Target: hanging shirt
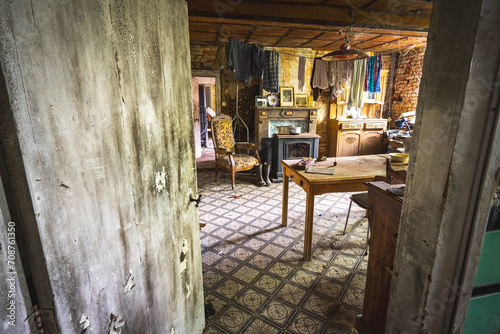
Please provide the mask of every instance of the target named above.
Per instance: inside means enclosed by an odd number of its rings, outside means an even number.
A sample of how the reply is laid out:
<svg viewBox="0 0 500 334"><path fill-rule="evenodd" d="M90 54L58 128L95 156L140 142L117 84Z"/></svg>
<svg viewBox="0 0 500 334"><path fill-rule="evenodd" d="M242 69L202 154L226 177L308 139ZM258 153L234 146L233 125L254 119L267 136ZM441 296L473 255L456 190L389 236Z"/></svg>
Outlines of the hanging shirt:
<svg viewBox="0 0 500 334"><path fill-rule="evenodd" d="M316 58L314 64L313 72L312 87L313 88L325 89L329 87L328 83L327 66L327 62L318 58Z"/></svg>
<svg viewBox="0 0 500 334"><path fill-rule="evenodd" d="M304 57L299 57L298 77L298 87L299 91L303 91L303 90L305 83L305 72L306 58Z"/></svg>
<svg viewBox="0 0 500 334"><path fill-rule="evenodd" d="M333 62L335 63L334 87L336 95L338 95L344 91L349 85L351 81L353 68L353 64L354 64L352 60L344 60L340 61Z"/></svg>
<svg viewBox="0 0 500 334"><path fill-rule="evenodd" d="M364 90L370 92L380 92L380 77L382 66L382 55L370 57L366 60L366 74L365 85Z"/></svg>
<svg viewBox="0 0 500 334"><path fill-rule="evenodd" d="M253 77L262 77L264 62L264 57L262 49L258 45L245 43L231 37L230 36L226 45L226 68L232 70L234 75L235 80L245 81Z"/></svg>
<svg viewBox="0 0 500 334"><path fill-rule="evenodd" d="M262 86L264 90L273 93L279 93L279 53L265 49L264 54L264 66Z"/></svg>

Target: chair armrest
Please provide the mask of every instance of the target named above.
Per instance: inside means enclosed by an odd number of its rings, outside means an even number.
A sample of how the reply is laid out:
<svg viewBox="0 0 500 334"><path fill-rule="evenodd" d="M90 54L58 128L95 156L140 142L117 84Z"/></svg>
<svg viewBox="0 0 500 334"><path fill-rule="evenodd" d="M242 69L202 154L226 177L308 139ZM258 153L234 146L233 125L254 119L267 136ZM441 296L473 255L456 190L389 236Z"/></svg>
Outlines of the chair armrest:
<svg viewBox="0 0 500 334"><path fill-rule="evenodd" d="M252 150L255 152L255 155L259 163L261 162L259 154L259 147L252 143L246 143L242 142L244 143L235 143L235 149Z"/></svg>
<svg viewBox="0 0 500 334"><path fill-rule="evenodd" d="M222 155L233 154L235 153L225 148L215 148L215 153L218 155Z"/></svg>
<svg viewBox="0 0 500 334"><path fill-rule="evenodd" d="M254 145L256 144L250 143L235 143L235 148L239 149L243 149L252 150L259 149Z"/></svg>

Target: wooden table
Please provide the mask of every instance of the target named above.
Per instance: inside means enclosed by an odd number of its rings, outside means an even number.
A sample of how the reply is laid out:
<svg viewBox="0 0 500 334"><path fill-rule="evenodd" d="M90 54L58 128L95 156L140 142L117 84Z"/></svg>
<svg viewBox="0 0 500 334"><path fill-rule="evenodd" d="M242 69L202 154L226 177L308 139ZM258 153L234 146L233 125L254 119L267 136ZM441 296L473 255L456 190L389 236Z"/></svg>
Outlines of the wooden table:
<svg viewBox="0 0 500 334"><path fill-rule="evenodd" d="M291 179L306 192L306 210L305 225L304 248L304 260L310 260L312 248L312 235L314 211L314 196L322 194L336 192L347 192L366 191L366 187L362 183L373 181L376 176L386 176L386 166L385 162L388 155L382 154L380 155L371 155L347 157L336 157L337 166L334 169L334 174L330 175L307 173L303 170L297 170L292 167L300 160L285 160L281 161L283 168L283 190L282 213L282 226L287 226L288 200L289 179ZM396 169L406 169L406 166L391 164ZM334 158L328 158L327 161L333 164Z"/></svg>

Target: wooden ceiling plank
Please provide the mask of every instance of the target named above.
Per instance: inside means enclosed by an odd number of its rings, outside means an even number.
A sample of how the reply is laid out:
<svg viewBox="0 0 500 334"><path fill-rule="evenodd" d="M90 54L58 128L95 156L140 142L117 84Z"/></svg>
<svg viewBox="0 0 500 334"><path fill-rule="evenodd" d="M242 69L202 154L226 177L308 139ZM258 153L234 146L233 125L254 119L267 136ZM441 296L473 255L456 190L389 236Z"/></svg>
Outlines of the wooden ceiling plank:
<svg viewBox="0 0 500 334"><path fill-rule="evenodd" d="M284 39L294 30L292 29L290 29L287 33L282 36L273 46L276 46Z"/></svg>
<svg viewBox="0 0 500 334"><path fill-rule="evenodd" d="M299 48L303 47L304 45L308 44L312 41L313 41L319 37L325 34L325 32L323 32L318 35L312 38L306 42L299 46Z"/></svg>
<svg viewBox="0 0 500 334"><path fill-rule="evenodd" d="M328 44L324 46L323 45L323 49L328 47L332 45L341 41L344 41L345 39L343 36L342 38L335 40Z"/></svg>
<svg viewBox="0 0 500 334"><path fill-rule="evenodd" d="M377 52L390 53L395 52L408 49L411 48L417 48L421 47L426 46L426 43L417 43L419 44L415 44L407 45L401 48L401 47L391 49L376 51L373 52Z"/></svg>
<svg viewBox="0 0 500 334"><path fill-rule="evenodd" d="M396 44L400 44L408 39L408 37L400 39L397 39L393 41L380 44L373 47L373 49L380 48L382 48L387 45Z"/></svg>
<svg viewBox="0 0 500 334"><path fill-rule="evenodd" d="M369 3L362 7L360 8L367 9L371 6L378 2L380 0L372 0L374 1L370 1Z"/></svg>
<svg viewBox="0 0 500 334"><path fill-rule="evenodd" d="M200 0L188 0L189 16L224 20L231 19L244 20L254 22L258 20L263 21L302 24L314 26L323 25L329 26L348 27L354 25L359 27L418 31L427 31L430 20L429 15L417 15L395 12L381 12L368 9L355 8L354 23L350 11L351 7L343 5L310 3L311 2L276 1L260 0L254 1L240 0L238 5L232 5L224 2L225 6L221 7L222 1L216 2L220 7L215 6L212 1Z"/></svg>
<svg viewBox="0 0 500 334"><path fill-rule="evenodd" d="M258 28L254 26L250 33L246 39L245 42L248 43L248 42L253 35L257 29Z"/></svg>
<svg viewBox="0 0 500 334"><path fill-rule="evenodd" d="M305 30L313 30L315 31L320 30L335 33L339 33L340 29L345 29L345 27L334 26L330 25L316 25L312 24L308 25L304 24L289 23L254 20L253 21L234 19L225 19L201 17L196 17L190 16L189 19L190 25L192 22L210 24L228 23L235 25L257 26L261 28L269 29L273 28L286 30L291 28ZM355 34L361 33L378 34L390 36L409 36L427 38L427 32L421 31L400 30L394 29L389 30L385 29L356 27L352 27L352 33Z"/></svg>
<svg viewBox="0 0 500 334"><path fill-rule="evenodd" d="M352 47L368 42L378 38L382 36L383 35L378 35L378 36L362 41L359 42L355 44L352 44L351 47Z"/></svg>

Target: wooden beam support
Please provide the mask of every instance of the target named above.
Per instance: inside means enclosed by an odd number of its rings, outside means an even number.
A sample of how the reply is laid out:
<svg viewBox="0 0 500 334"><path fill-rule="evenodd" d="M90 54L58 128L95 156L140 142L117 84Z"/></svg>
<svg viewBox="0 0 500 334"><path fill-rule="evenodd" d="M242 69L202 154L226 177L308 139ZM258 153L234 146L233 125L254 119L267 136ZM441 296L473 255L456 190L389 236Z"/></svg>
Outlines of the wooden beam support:
<svg viewBox="0 0 500 334"><path fill-rule="evenodd" d="M410 38L406 37L404 38L398 38L392 41L380 44L373 47L370 49L374 50L378 48L382 48L386 46L391 45L398 44L405 41L409 39Z"/></svg>
<svg viewBox="0 0 500 334"><path fill-rule="evenodd" d="M276 46L285 38L294 30L292 29L290 29L287 33L280 38L273 46Z"/></svg>
<svg viewBox="0 0 500 334"><path fill-rule="evenodd" d="M343 40L345 40L345 38L343 37L341 38L340 38L336 40L335 40L328 44L322 47L321 49L325 49L329 46Z"/></svg>
<svg viewBox="0 0 500 334"><path fill-rule="evenodd" d="M402 50L404 50L410 48L414 48L423 47L427 45L427 43L419 43L415 44L411 44L403 46L399 48L396 48L384 50L373 50L373 52L384 53L389 53L396 52Z"/></svg>
<svg viewBox="0 0 500 334"><path fill-rule="evenodd" d="M250 26L257 26L264 29L269 28L277 28L296 29L323 32L338 32L341 27L318 25L311 24L309 25L277 22L251 21L253 22L231 19L215 19L200 17L194 17L189 17L189 21L194 23L211 25L221 23L233 25ZM356 27L352 27L352 34L362 33L377 34L388 36L399 36L422 37L427 37L427 32L406 31L400 30L391 30L373 29Z"/></svg>
<svg viewBox="0 0 500 334"><path fill-rule="evenodd" d="M251 31L247 38L246 38L245 42L248 43L248 42L258 28L254 26Z"/></svg>
<svg viewBox="0 0 500 334"><path fill-rule="evenodd" d="M372 0L372 1L365 5L366 6L360 7L363 9L367 9L371 6L378 2L380 0Z"/></svg>
<svg viewBox="0 0 500 334"><path fill-rule="evenodd" d="M293 24L315 26L345 27L354 26L363 28L423 32L427 31L430 19L428 15L418 15L410 13L398 13L382 12L359 8L354 8L354 23L351 14L351 7L327 4L286 1L277 1L269 2L261 0L249 2L241 0L233 3L226 0L207 1L203 0L188 0L190 18L204 18L210 21L219 20L225 22L229 19L257 26L259 21L269 24Z"/></svg>
<svg viewBox="0 0 500 334"><path fill-rule="evenodd" d="M382 37L382 35L378 35L378 36L362 41L357 42L359 43L353 44L350 46L352 47L365 43L369 41L371 41L380 37Z"/></svg>
<svg viewBox="0 0 500 334"><path fill-rule="evenodd" d="M315 40L325 34L325 32L323 32L318 35L310 39L306 42L299 46L299 48L304 47L302 46L306 45L311 42Z"/></svg>

